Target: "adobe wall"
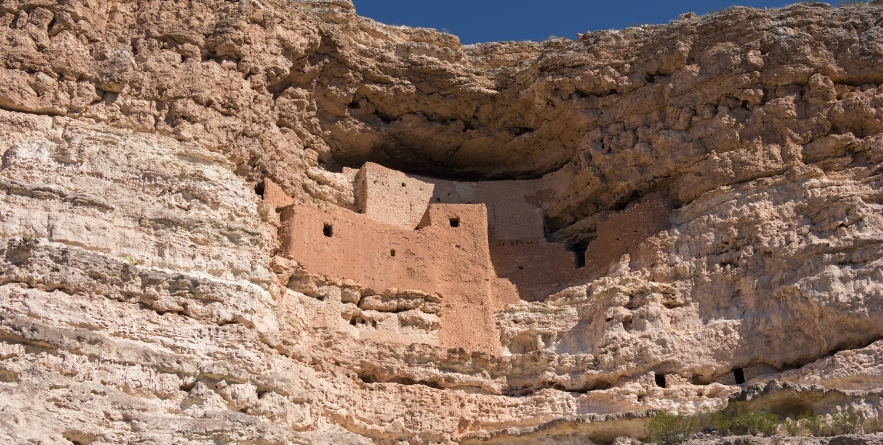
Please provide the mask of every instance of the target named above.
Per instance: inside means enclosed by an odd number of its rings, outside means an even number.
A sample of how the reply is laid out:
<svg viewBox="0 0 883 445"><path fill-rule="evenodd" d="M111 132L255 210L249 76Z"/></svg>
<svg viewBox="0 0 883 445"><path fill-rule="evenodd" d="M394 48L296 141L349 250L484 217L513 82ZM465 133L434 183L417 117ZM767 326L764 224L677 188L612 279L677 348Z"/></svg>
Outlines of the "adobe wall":
<svg viewBox="0 0 883 445"><path fill-rule="evenodd" d="M488 212L488 227L490 239L505 240L524 240L544 237L543 203L557 196L568 186L572 173L566 169L549 174L540 179L472 182L445 180L406 174L368 161L359 171L355 193L357 206L360 212L376 220L406 228L412 228L416 226L429 204L484 204Z"/></svg>
<svg viewBox="0 0 883 445"><path fill-rule="evenodd" d="M413 229L419 224L431 201L434 186L415 177L371 163L366 163L358 172L355 191L357 211L377 221L408 229Z"/></svg>
<svg viewBox="0 0 883 445"><path fill-rule="evenodd" d="M442 180L414 175L409 175L372 163L366 163L360 171L356 193L357 208L372 219L405 228L413 228L419 220L418 215L431 204L484 204L488 215L487 226L490 256L497 276L508 280L516 286L520 298L529 301L541 300L564 287L576 269L576 255L563 244L550 243L545 239L543 205L563 191L570 182L570 171L564 170L547 175L540 179L472 182Z"/></svg>
<svg viewBox="0 0 883 445"><path fill-rule="evenodd" d="M497 299L518 300L504 295L494 295L506 289L496 279L489 255L487 232L487 214L484 205L449 205L429 206L415 231L376 221L368 216L333 206L326 211L306 206L292 205L283 210L282 249L284 255L295 260L309 271L341 279L351 279L379 293L391 288L403 290L416 289L440 294L443 298L439 342L442 347L459 347L499 354L501 347L492 312L499 306Z"/></svg>
<svg viewBox="0 0 883 445"><path fill-rule="evenodd" d="M543 301L550 295L566 287L572 282L572 278L577 270L575 254L565 248L563 244L549 243L545 239L535 240L501 240L491 241L490 250L491 259L497 276L509 280L517 289L518 294L521 299L527 301Z"/></svg>
<svg viewBox="0 0 883 445"><path fill-rule="evenodd" d="M294 204L294 200L283 191L281 187L268 178L265 178L262 183L262 189L261 194L264 203L270 206L274 211Z"/></svg>

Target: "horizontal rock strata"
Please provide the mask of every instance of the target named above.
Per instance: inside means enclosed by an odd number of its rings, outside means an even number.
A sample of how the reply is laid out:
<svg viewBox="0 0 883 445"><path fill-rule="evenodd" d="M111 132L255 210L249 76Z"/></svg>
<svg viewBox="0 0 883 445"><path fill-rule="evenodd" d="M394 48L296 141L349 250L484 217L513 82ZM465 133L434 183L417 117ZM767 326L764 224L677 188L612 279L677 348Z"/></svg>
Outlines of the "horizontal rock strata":
<svg viewBox="0 0 883 445"><path fill-rule="evenodd" d="M879 418L883 327L883 6L841 7L807 2L769 11L736 7L702 17L687 14L672 23L582 34L572 39L461 45L455 36L432 30L383 25L357 15L348 1L240 0L101 2L93 0L2 0L0 12L0 443L328 443L625 443L642 438L657 410L691 413L739 402L770 409L796 403L821 415L850 406ZM317 214L359 211L350 170L368 163L448 181L533 180L564 171L570 179L556 194L531 197L542 215L543 242L585 251L585 275L544 297L487 307L479 342L444 294L417 289L377 288L303 264L283 251L283 209L298 205ZM872 436L810 440L819 444L880 442ZM450 347L438 335L451 335L466 346ZM700 443L744 440L696 437ZM489 294L464 302L480 306Z"/></svg>

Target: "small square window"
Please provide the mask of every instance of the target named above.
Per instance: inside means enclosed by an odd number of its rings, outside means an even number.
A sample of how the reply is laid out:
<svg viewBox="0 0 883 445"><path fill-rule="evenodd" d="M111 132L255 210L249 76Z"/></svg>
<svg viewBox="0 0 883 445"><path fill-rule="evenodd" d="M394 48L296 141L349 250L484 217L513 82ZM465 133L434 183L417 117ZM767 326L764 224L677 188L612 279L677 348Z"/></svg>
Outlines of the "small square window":
<svg viewBox="0 0 883 445"><path fill-rule="evenodd" d="M449 220L450 226L455 228L460 226L460 219L458 218L450 218Z"/></svg>
<svg viewBox="0 0 883 445"><path fill-rule="evenodd" d="M325 237L332 237L333 235L333 228L331 224L330 224L325 223L323 229L323 233Z"/></svg>

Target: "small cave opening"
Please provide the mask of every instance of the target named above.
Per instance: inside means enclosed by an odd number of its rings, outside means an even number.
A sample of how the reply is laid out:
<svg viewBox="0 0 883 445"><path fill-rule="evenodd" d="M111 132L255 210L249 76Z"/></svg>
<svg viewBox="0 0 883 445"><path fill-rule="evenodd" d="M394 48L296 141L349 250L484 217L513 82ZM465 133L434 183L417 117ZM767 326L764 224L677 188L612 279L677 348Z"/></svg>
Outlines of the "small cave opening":
<svg viewBox="0 0 883 445"><path fill-rule="evenodd" d="M633 318L630 314L622 320L623 328L624 330L628 331L632 331L632 324Z"/></svg>
<svg viewBox="0 0 883 445"><path fill-rule="evenodd" d="M656 386L660 387L661 388L666 388L666 377L664 373L656 373L654 376Z"/></svg>
<svg viewBox="0 0 883 445"><path fill-rule="evenodd" d="M331 224L325 223L323 227L323 233L325 237L329 237L329 238L333 236L333 227Z"/></svg>
<svg viewBox="0 0 883 445"><path fill-rule="evenodd" d="M701 386L709 385L712 381L707 376L701 375L694 375L690 380L692 385Z"/></svg>
<svg viewBox="0 0 883 445"><path fill-rule="evenodd" d="M377 324L376 320L366 319L360 316L354 316L349 322L350 325L356 327L369 327L376 328Z"/></svg>
<svg viewBox="0 0 883 445"><path fill-rule="evenodd" d="M265 186L263 181L260 181L255 185L254 190L257 195L263 197L264 195L265 190Z"/></svg>
<svg viewBox="0 0 883 445"><path fill-rule="evenodd" d="M530 133L531 133L535 130L534 129L526 127L519 127L515 129L514 130L514 135L517 137Z"/></svg>
<svg viewBox="0 0 883 445"><path fill-rule="evenodd" d="M395 249L391 249L390 251L390 255L391 257L395 257L396 255L396 251Z"/></svg>
<svg viewBox="0 0 883 445"><path fill-rule="evenodd" d="M456 228L460 226L460 219L455 217L456 218L450 218L449 221L451 227Z"/></svg>
<svg viewBox="0 0 883 445"><path fill-rule="evenodd" d="M362 372L357 374L357 378L363 382L363 383L370 384L377 383L378 381L376 377L373 374L365 372Z"/></svg>
<svg viewBox="0 0 883 445"><path fill-rule="evenodd" d="M743 368L736 368L732 371L734 376L736 384L744 384L746 381L744 372Z"/></svg>

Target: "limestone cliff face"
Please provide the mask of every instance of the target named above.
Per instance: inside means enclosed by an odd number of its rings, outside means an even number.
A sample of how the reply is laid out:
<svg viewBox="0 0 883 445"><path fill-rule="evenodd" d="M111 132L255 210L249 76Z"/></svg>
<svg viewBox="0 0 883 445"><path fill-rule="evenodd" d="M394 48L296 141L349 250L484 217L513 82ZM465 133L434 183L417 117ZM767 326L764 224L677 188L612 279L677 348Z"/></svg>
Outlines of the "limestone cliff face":
<svg viewBox="0 0 883 445"><path fill-rule="evenodd" d="M731 394L761 405L829 410L851 404L871 416L883 409L880 361L883 332L883 7L837 8L814 2L775 10L734 8L704 17L685 16L672 24L583 34L576 39L461 46L456 37L431 30L386 26L358 16L349 2L338 1L188 1L2 0L0 9L0 443L579 443L643 436L650 409L690 411L720 408ZM369 161L406 172L454 180L532 179L567 170L569 187L541 200L547 241L586 246L593 274L541 301L512 303L493 315L503 354L433 346L445 300L413 290L369 289L362 283L320 275L280 254L280 218L263 185L267 178L301 207L357 209L348 170ZM749 384L784 380L767 400L737 386L742 376ZM668 223L645 228L643 209L664 204Z"/></svg>

